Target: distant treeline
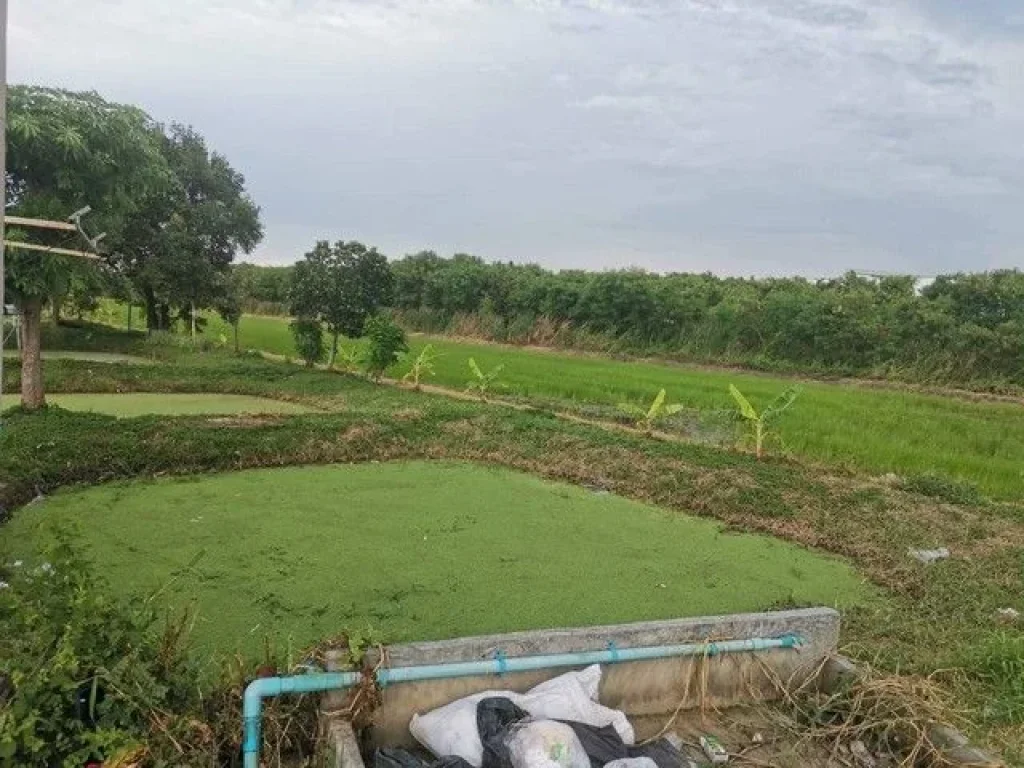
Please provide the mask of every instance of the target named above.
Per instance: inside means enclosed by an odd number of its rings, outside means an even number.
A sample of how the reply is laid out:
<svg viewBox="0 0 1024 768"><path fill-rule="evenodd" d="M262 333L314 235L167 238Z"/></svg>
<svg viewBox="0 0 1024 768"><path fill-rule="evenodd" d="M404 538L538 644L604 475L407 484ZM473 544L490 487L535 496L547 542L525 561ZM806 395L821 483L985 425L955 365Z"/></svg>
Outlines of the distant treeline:
<svg viewBox="0 0 1024 768"><path fill-rule="evenodd" d="M413 330L475 336L505 342L583 348L775 369L855 375L871 374L924 381L992 387L1024 385L1024 273L1014 270L941 276L921 289L912 277L865 278L851 274L821 282L798 278L720 278L710 274L652 274L640 270L552 272L537 266L490 263L464 254L445 259L426 251L391 263L395 278L392 306L402 321ZM288 268L241 267L253 271L253 302L287 304Z"/></svg>
<svg viewBox="0 0 1024 768"><path fill-rule="evenodd" d="M252 314L275 315L286 315L290 313L289 306L293 266L264 266L245 263L233 264L233 280L244 311Z"/></svg>

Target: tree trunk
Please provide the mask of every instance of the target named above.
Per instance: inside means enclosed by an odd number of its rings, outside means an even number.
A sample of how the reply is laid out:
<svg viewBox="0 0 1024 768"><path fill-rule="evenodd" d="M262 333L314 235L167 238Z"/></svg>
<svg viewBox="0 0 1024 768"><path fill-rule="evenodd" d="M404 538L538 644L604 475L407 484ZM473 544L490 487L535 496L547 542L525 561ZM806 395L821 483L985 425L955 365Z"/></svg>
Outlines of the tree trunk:
<svg viewBox="0 0 1024 768"><path fill-rule="evenodd" d="M332 336L332 344L329 357L327 364L328 369L333 368L337 354L338 349L339 333L335 332Z"/></svg>
<svg viewBox="0 0 1024 768"><path fill-rule="evenodd" d="M132 331L132 305L130 301L127 306L127 330Z"/></svg>
<svg viewBox="0 0 1024 768"><path fill-rule="evenodd" d="M190 306L190 313L191 335L192 340L194 343L196 336L196 307L193 301Z"/></svg>
<svg viewBox="0 0 1024 768"><path fill-rule="evenodd" d="M233 325L234 349L236 355L240 354L239 341L239 322L235 322Z"/></svg>
<svg viewBox="0 0 1024 768"><path fill-rule="evenodd" d="M22 344L21 357L21 380L22 406L27 410L36 410L46 405L42 379L41 342L41 328L42 300L37 298L23 301L21 307L22 314L21 321Z"/></svg>
<svg viewBox="0 0 1024 768"><path fill-rule="evenodd" d="M55 325L59 326L61 323L61 316L64 297L59 295L53 296L51 301L52 305L52 312Z"/></svg>
<svg viewBox="0 0 1024 768"><path fill-rule="evenodd" d="M157 304L155 296L149 288L143 290L143 297L145 309L147 331L151 332L155 330L159 330L159 320Z"/></svg>

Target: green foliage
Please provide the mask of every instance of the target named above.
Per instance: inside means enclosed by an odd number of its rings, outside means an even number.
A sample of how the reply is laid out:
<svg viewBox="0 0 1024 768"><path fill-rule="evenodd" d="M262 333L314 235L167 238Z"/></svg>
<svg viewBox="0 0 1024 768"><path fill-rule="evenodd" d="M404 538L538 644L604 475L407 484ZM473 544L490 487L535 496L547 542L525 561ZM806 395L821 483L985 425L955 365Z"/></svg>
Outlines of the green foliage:
<svg viewBox="0 0 1024 768"><path fill-rule="evenodd" d="M57 89L17 85L8 91L9 119L5 213L30 217L63 220L88 205L97 212L89 218L89 226L105 231L115 245L137 207L137 200L167 188L170 173L160 153L154 123L140 110L103 101L96 93L74 93ZM71 290L74 274L92 268L84 259L19 250L5 259L5 294L22 308L25 368L22 384L22 402L25 407L38 408L44 404L38 349L40 317L44 303ZM32 229L10 231L9 239L34 241L38 244L59 245L66 233ZM93 283L78 280L79 290Z"/></svg>
<svg viewBox="0 0 1024 768"><path fill-rule="evenodd" d="M632 419L637 427L649 431L653 429L657 422L677 413L683 409L682 404L666 404L666 390L661 388L649 407L643 408L632 403L624 402L618 404L618 409Z"/></svg>
<svg viewBox="0 0 1024 768"><path fill-rule="evenodd" d="M475 257L458 255L448 260L426 251L394 262L395 286L394 307L417 330L479 336L501 341L660 354L684 359L742 364L771 369L853 374L874 374L927 381L970 383L987 387L1024 384L1024 274L1018 270L943 276L919 293L912 277L863 278L851 273L837 279L812 281L801 278L740 279L701 274L651 274L636 270L586 272L575 270L551 272L534 265L488 264Z"/></svg>
<svg viewBox="0 0 1024 768"><path fill-rule="evenodd" d="M166 191L171 177L167 163L161 155L157 127L147 115L139 109L105 101L94 93L75 93L58 89L30 86L13 86L8 90L7 213L60 220L88 205L94 209L87 220L91 230L108 232L108 243L117 241L131 216L137 211L139 199ZM14 298L45 300L68 291L72 270L88 268L82 260L25 252L7 256L7 286ZM24 238L54 245L53 236L34 229L20 234Z"/></svg>
<svg viewBox="0 0 1024 768"><path fill-rule="evenodd" d="M355 338L361 336L368 319L389 301L393 279L390 268L385 257L374 249L354 241L349 242L339 241L332 246L326 241L319 241L293 269L290 297L292 313L299 316L318 318L325 324L333 340L329 364L333 364L340 336Z"/></svg>
<svg viewBox="0 0 1024 768"><path fill-rule="evenodd" d="M288 311L289 294L292 282L293 266L270 266L245 263L239 263L232 266L232 277L238 287L239 297L246 312L265 315L285 315Z"/></svg>
<svg viewBox="0 0 1024 768"><path fill-rule="evenodd" d="M414 389L419 390L422 378L435 375L434 360L439 356L435 351L433 345L427 344L420 351L412 363L409 371L402 376L402 381L407 382L412 384Z"/></svg>
<svg viewBox="0 0 1024 768"><path fill-rule="evenodd" d="M799 390L795 388L789 388L782 393L768 406L759 413L735 385L729 384L729 391L737 406L737 417L742 420L747 429L747 437L754 445L756 458L762 459L765 441L772 435L768 428L769 424L790 407L799 395Z"/></svg>
<svg viewBox="0 0 1024 768"><path fill-rule="evenodd" d="M172 749L170 740L192 738L199 745L183 712L202 710L198 670L187 657L187 622L168 622L163 628L149 603L139 600L132 606L109 598L107 589L92 577L90 568L63 535L41 563L15 561L0 567L4 585L0 592L0 658L4 659L0 685L0 766L49 768L54 765L77 766L131 753L144 744L154 759ZM152 718L161 718L167 741L151 731Z"/></svg>
<svg viewBox="0 0 1024 768"><path fill-rule="evenodd" d="M1024 637L1017 631L1003 630L979 638L963 651L963 668L973 678L995 690L995 695L988 695L981 712L990 722L1018 725L1024 721Z"/></svg>
<svg viewBox="0 0 1024 768"><path fill-rule="evenodd" d="M941 396L899 388L821 382L803 384L798 408L792 408L784 415L785 450L819 463L835 462L874 474L894 473L903 476L934 472L975 483L984 496L1001 499L1023 498L1019 469L1024 461L1024 410L1016 403ZM638 403L663 387L700 420L677 418L663 424L663 428L718 445L735 444L736 423L732 410L723 408L723 396L732 382L753 402L768 402L793 382L785 377L751 375L645 361L628 361L439 338L410 338L413 355L428 342L438 351L432 383L461 391L467 384L467 357L471 355L484 370L503 362L516 373L505 380L503 392L541 407L574 412L593 418L618 419L617 404L627 399ZM44 346L50 349L117 349L136 354L142 337L89 325L83 330L45 325ZM297 357L287 319L246 315L239 326L243 346ZM48 364L47 387L64 391L111 391L115 381L94 366L92 372ZM187 368L178 372L180 387L192 387L191 391L213 391ZM230 333L230 328L218 318L210 318L209 333ZM161 387L154 371L142 383L124 386ZM17 387L17 368L8 365L8 387ZM387 373L398 379L408 370L400 362Z"/></svg>
<svg viewBox="0 0 1024 768"><path fill-rule="evenodd" d="M339 345L334 362L334 366L339 368L346 373L355 373L361 370L364 366L364 362L365 356L363 348L357 343L352 343L347 345Z"/></svg>
<svg viewBox="0 0 1024 768"><path fill-rule="evenodd" d="M290 329L294 340L295 348L299 355L305 362L308 367L312 367L323 359L326 350L322 326L319 320L305 317L300 317L290 322Z"/></svg>
<svg viewBox="0 0 1024 768"><path fill-rule="evenodd" d="M367 341L364 361L367 373L372 377L379 379L388 368L395 363L408 348L404 330L394 322L390 316L382 313L371 317L366 321L364 332Z"/></svg>
<svg viewBox="0 0 1024 768"><path fill-rule="evenodd" d="M984 503L984 497L975 485L966 481L958 480L934 473L920 473L911 475L903 479L901 485L904 490L938 499L952 504L967 505L976 505Z"/></svg>
<svg viewBox="0 0 1024 768"><path fill-rule="evenodd" d="M476 392L482 401L486 401L487 395L489 391L496 386L502 386L497 378L504 368L504 364L499 364L486 373L480 368L473 357L469 357L468 365L473 378L467 383L466 392Z"/></svg>
<svg viewBox="0 0 1024 768"><path fill-rule="evenodd" d="M147 307L147 324L150 329L169 330L172 308L181 314L189 307L222 309L227 302L240 305L241 296L231 280L230 266L237 252L250 252L262 238L259 209L246 193L243 176L232 167L225 158L207 147L205 139L192 128L174 124L165 134L161 131L158 136L160 152L169 169L171 181L168 187L140 197L137 210L115 244L115 266L132 284L134 292Z"/></svg>

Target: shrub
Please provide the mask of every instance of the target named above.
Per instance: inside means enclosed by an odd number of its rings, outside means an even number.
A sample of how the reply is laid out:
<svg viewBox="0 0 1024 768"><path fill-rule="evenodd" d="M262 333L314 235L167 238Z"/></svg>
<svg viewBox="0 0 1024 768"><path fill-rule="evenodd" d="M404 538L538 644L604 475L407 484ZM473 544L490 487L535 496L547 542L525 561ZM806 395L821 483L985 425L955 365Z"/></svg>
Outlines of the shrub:
<svg viewBox="0 0 1024 768"><path fill-rule="evenodd" d="M290 323L290 327L295 343L296 350L308 367L312 367L323 359L326 350L321 323L315 319L299 317Z"/></svg>
<svg viewBox="0 0 1024 768"><path fill-rule="evenodd" d="M368 374L377 379L407 351L406 335L403 329L397 325L391 317L385 314L378 314L368 319L364 327L364 335L367 340L367 344L364 363Z"/></svg>
<svg viewBox="0 0 1024 768"><path fill-rule="evenodd" d="M198 707L198 669L192 666L183 650L187 635L180 625L168 625L165 632L158 629L157 617L150 607L131 607L106 598L90 575L88 567L63 535L41 564L14 563L0 567L0 657L3 661L3 673L0 677L0 766L45 767L57 765L83 765L137 752L150 741L152 716L162 712L168 737L182 739L193 726L171 713ZM154 741L146 750L158 753L163 747Z"/></svg>
<svg viewBox="0 0 1024 768"><path fill-rule="evenodd" d="M237 765L241 736L242 690L253 675L251 665L235 655L214 676L212 666L199 664L189 645L193 616L187 612L163 620L149 598L130 602L112 599L65 533L57 532L57 542L39 562L0 562L0 768L46 768L95 764L141 768ZM310 697L291 697L268 704L264 717L263 746L267 766L299 765L293 759L316 751L317 701ZM263 665L294 672L296 668L269 650Z"/></svg>

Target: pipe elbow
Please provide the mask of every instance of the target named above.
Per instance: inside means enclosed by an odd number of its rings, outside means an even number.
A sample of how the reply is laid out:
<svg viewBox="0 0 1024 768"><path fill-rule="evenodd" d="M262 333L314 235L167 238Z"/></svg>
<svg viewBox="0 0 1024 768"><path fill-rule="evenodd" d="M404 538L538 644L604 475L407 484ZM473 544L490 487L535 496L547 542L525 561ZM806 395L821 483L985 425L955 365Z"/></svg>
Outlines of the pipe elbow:
<svg viewBox="0 0 1024 768"><path fill-rule="evenodd" d="M243 697L243 716L249 716L259 713L264 698L280 695L281 689L281 678L275 677L271 678L258 678L250 682L245 689Z"/></svg>

